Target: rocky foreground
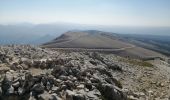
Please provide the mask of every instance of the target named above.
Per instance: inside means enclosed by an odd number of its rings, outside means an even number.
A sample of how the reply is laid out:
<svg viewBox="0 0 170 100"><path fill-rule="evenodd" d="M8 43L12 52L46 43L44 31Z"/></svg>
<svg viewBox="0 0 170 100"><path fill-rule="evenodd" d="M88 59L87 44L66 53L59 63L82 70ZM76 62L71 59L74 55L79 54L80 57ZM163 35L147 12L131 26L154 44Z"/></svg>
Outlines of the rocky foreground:
<svg viewBox="0 0 170 100"><path fill-rule="evenodd" d="M55 51L48 49L42 49L38 47L26 45L11 45L7 46L1 46L0 49L0 100L170 100L170 73L166 70L161 69L158 67L149 63L138 60L133 60L116 56L112 54L104 54L93 52L73 52Z"/></svg>

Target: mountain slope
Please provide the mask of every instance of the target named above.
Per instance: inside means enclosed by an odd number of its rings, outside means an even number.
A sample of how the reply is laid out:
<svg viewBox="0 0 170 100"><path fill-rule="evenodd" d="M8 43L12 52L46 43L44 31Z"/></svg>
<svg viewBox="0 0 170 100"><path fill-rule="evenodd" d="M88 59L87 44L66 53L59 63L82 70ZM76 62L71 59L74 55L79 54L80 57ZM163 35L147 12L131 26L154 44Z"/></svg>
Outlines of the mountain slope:
<svg viewBox="0 0 170 100"><path fill-rule="evenodd" d="M160 57L164 59L165 57L165 56L159 53L139 46L131 43L130 40L125 39L119 35L114 33L105 32L93 30L88 30L86 31L69 31L63 34L52 41L44 44L43 45L42 47L49 48L65 50L86 50L111 52L122 56L138 58L147 58Z"/></svg>
<svg viewBox="0 0 170 100"><path fill-rule="evenodd" d="M65 33L51 42L45 44L45 47L49 47L54 48L52 47L63 48L78 48L95 49L119 49L125 47L129 47L133 46L131 44L120 41L116 36L111 36L111 34L102 32L100 31L90 30L88 31L70 31Z"/></svg>

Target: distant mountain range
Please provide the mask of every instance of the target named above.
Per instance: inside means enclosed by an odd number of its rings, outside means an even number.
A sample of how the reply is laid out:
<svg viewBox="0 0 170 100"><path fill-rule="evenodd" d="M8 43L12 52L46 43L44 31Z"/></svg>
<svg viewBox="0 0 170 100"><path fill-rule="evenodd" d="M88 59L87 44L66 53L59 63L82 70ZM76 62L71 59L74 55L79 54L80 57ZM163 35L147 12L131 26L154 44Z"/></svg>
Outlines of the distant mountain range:
<svg viewBox="0 0 170 100"><path fill-rule="evenodd" d="M145 34L158 35L165 36L170 35L170 28L166 27L148 27L150 28L142 27L125 27L111 26L93 25L84 25L68 23L61 23L43 24L37 24L24 23L20 24L2 25L0 25L0 44L41 44L51 40L70 30L98 30L108 32L110 32L122 34Z"/></svg>

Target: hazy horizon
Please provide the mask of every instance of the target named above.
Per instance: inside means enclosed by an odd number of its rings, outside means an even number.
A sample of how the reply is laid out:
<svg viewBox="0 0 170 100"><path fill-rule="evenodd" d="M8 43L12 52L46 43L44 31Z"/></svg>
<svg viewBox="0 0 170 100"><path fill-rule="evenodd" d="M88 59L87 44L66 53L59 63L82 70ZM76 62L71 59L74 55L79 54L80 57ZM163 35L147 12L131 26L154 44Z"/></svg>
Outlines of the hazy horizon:
<svg viewBox="0 0 170 100"><path fill-rule="evenodd" d="M156 0L152 1L144 0L140 1L132 0L73 0L68 0L70 1L64 0L47 0L49 1L43 0L27 0L29 1L23 0L3 0L0 4L0 10L1 14L0 19L0 24L4 25L9 24L27 23L38 24L58 23L59 22L80 24L91 25L117 26L138 27L170 27L170 14L169 9L170 1L168 0L162 0L164 1Z"/></svg>
<svg viewBox="0 0 170 100"><path fill-rule="evenodd" d="M152 1L150 0L141 0L143 1L135 0L47 0L0 0L0 44L23 43L30 43L36 44L43 43L47 42L68 31L73 30L97 30L106 32L110 32L118 34L133 34L152 35L165 36L163 37L170 36L170 11L169 13L170 5L170 0L161 0L163 1L157 0Z"/></svg>

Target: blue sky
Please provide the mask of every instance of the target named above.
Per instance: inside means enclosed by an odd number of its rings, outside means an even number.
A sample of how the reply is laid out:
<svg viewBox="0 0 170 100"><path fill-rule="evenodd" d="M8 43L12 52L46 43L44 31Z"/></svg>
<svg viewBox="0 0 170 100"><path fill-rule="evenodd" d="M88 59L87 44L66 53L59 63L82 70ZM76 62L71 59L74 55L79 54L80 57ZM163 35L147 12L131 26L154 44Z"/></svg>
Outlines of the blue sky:
<svg viewBox="0 0 170 100"><path fill-rule="evenodd" d="M45 23L65 22L83 24L105 25L129 26L166 26L170 27L170 0L0 0L0 24L21 23L25 22L38 24Z"/></svg>

